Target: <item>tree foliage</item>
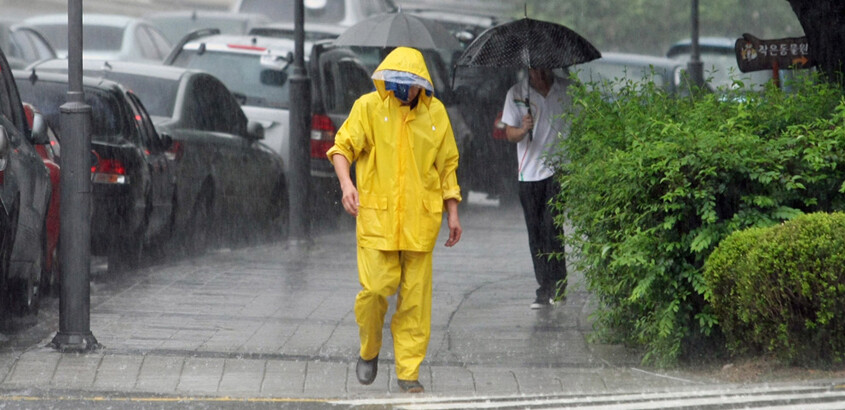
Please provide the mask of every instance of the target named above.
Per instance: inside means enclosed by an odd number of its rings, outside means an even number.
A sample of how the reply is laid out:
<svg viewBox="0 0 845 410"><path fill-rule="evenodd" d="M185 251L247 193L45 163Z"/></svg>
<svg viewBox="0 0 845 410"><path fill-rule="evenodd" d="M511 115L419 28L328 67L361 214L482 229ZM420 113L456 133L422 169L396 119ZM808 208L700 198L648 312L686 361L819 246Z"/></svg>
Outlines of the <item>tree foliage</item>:
<svg viewBox="0 0 845 410"><path fill-rule="evenodd" d="M562 192L555 205L565 213L572 226L566 239L575 252L573 259L586 278L591 291L601 300L596 322L602 336L645 348L644 361L670 365L683 355L688 344L706 342L718 322L704 296L709 292L701 274L704 261L716 245L731 232L753 226L769 226L807 212L845 209L843 186L845 179L845 102L841 91L813 81L792 84L793 94L769 86L764 93L708 94L673 97L649 83L642 86L630 82L613 95L580 87L572 87L575 112L571 113L571 132L555 159L560 171Z"/></svg>

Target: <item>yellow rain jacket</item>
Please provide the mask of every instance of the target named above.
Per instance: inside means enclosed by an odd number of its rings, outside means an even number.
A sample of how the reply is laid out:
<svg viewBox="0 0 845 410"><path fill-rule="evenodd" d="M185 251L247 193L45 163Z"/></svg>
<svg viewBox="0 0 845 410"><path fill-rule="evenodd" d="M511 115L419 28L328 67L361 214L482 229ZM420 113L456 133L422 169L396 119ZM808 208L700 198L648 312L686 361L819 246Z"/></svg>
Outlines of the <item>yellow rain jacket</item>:
<svg viewBox="0 0 845 410"><path fill-rule="evenodd" d="M357 240L360 247L384 250L403 250L429 252L433 250L442 221L443 201L452 198L462 201L456 175L459 155L445 106L436 98L421 91L417 105L412 109L401 104L391 91L386 91L384 81L374 80L376 90L361 97L355 103L347 119L336 134L334 146L326 152L330 161L334 154L341 154L352 163L356 163L356 183L360 202L357 220ZM411 48L399 47L389 54L375 70L391 70L408 72L432 81L420 52Z"/></svg>

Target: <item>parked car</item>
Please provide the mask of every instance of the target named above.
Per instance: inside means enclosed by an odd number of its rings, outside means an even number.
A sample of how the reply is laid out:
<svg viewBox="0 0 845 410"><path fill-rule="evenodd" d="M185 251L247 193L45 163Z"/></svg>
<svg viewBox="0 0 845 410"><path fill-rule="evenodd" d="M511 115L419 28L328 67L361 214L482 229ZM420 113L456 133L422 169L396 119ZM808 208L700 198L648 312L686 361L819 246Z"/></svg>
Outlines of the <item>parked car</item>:
<svg viewBox="0 0 845 410"><path fill-rule="evenodd" d="M382 13L394 12L398 9L393 0L318 0L318 1L304 1L304 20L308 22L334 24L339 26L348 27L370 16ZM263 13L270 17L274 22L293 22L295 0L237 0L231 10L240 13Z"/></svg>
<svg viewBox="0 0 845 410"><path fill-rule="evenodd" d="M265 25L273 21L263 13L233 13L224 11L204 10L175 10L156 12L147 14L143 17L157 26L171 44L176 44L186 35L195 30L209 28L218 28L222 34L245 34L255 27Z"/></svg>
<svg viewBox="0 0 845 410"><path fill-rule="evenodd" d="M201 70L208 72L221 80L240 102L241 108L249 120L260 122L264 129L264 143L281 156L284 166L290 163L289 150L289 77L292 72L290 65L294 48L294 41L290 39L264 37L260 36L211 34L193 39L172 52L164 62L165 65Z"/></svg>
<svg viewBox="0 0 845 410"><path fill-rule="evenodd" d="M336 38L348 28L346 27L329 23L314 23L306 21L304 25L304 37L306 41L315 41L332 39ZM246 34L268 37L276 37L281 38L294 39L295 33L295 24L292 22L275 22L254 27Z"/></svg>
<svg viewBox="0 0 845 410"><path fill-rule="evenodd" d="M235 97L220 80L207 72L170 66L124 62L106 63L102 61L86 60L83 64L83 73L87 76L114 81L133 91L149 113L158 132L172 136L172 144L169 153L175 166L174 172L177 181L173 231L190 253L201 251L218 235L225 233L262 230L278 236L287 226L288 194L280 157L260 141L263 137L263 128L260 123L248 120ZM53 60L33 67L37 73L50 71L67 72L67 61Z"/></svg>
<svg viewBox="0 0 845 410"><path fill-rule="evenodd" d="M31 27L21 24L19 20L6 17L0 20L0 48L6 51L6 55L11 68L14 69L22 68L32 63L39 61L56 58L56 53L46 38L39 32Z"/></svg>
<svg viewBox="0 0 845 410"><path fill-rule="evenodd" d="M115 271L137 266L141 260L145 246L159 242L170 234L175 202L175 173L167 155L172 143L169 136L157 133L145 109L133 92L114 82L92 78L83 78L83 87L86 103L92 107L91 146L96 161L92 166L91 252L95 255L108 255L109 270ZM61 113L60 107L65 101L68 88L68 79L66 75L44 72L33 73L16 71L15 76L21 97L37 106L53 129L60 129Z"/></svg>
<svg viewBox="0 0 845 410"><path fill-rule="evenodd" d="M293 70L290 65L295 42L291 39L267 37L254 35L242 36L212 34L204 36L199 35L179 48L175 48L169 57L165 60L165 64L207 71L220 79L240 101L242 110L249 120L262 124L265 135L265 143L281 156L285 174L290 176L287 167L290 162L289 117L291 104L288 79ZM337 185L335 174L324 154L334 141L334 129L324 113L315 111L312 116L312 127L310 144L311 162L311 197L308 201L314 214L325 216L327 208L333 207ZM367 79L365 86L344 90L349 96L354 97L372 89L372 81ZM320 99L313 96L320 92L316 82L312 81L312 101ZM310 51L311 41L305 43L306 53ZM350 75L350 72L339 73L336 75Z"/></svg>
<svg viewBox="0 0 845 410"><path fill-rule="evenodd" d="M59 163L60 159L60 145L58 137L48 123L46 127L46 131L49 138L49 143L35 145L35 148L49 172L52 192L47 211L45 231L46 238L45 243L46 248L42 265L41 287L40 291L43 296L50 293L57 294L60 276L59 247L58 249L60 222L60 177L61 171ZM42 115L31 103L23 103L28 127L31 131L34 127L35 114Z"/></svg>
<svg viewBox="0 0 845 410"><path fill-rule="evenodd" d="M704 80L710 79L710 86L715 89L727 89L734 88L735 80L741 80L749 90L759 89L772 78L772 73L768 71L757 71L743 74L739 69L736 57L735 45L736 39L721 37L700 37L699 42L700 58L703 64ZM667 51L666 56L686 64L691 58L691 40L687 39L674 43Z"/></svg>
<svg viewBox="0 0 845 410"><path fill-rule="evenodd" d="M27 125L27 121L12 73L4 53L0 51L0 106L0 297L2 301L0 308L17 316L34 317L38 310L39 303L42 267L46 244L46 216L52 192L49 172L34 146L48 143L45 120L38 114L34 114L32 130Z"/></svg>
<svg viewBox="0 0 845 410"><path fill-rule="evenodd" d="M158 28L148 21L140 18L113 14L83 14L83 58L108 60L160 62L169 54L172 44ZM49 14L31 17L24 20L25 24L41 32L55 49L60 58L67 58L68 16L65 14Z"/></svg>
<svg viewBox="0 0 845 410"><path fill-rule="evenodd" d="M645 81L650 81L660 88L671 94L679 93L686 64L679 60L656 56L625 53L602 52L602 57L598 59L572 67L568 70L576 73L580 81L586 84L595 84L610 83L614 85L614 89L609 91L618 91L626 81L632 81L639 84Z"/></svg>

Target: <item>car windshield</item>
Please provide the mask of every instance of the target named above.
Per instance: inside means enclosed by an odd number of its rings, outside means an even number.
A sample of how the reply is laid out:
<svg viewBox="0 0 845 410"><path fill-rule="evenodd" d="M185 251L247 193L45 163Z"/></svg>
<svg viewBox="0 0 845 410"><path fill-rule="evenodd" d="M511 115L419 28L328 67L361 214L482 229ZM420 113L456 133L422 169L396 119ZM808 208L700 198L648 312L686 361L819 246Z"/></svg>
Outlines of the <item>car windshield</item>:
<svg viewBox="0 0 845 410"><path fill-rule="evenodd" d="M119 27L83 25L84 50L109 51L121 50L123 35L123 29ZM33 26L45 36L53 47L57 50L67 50L68 46L67 42L68 28L66 24L45 24Z"/></svg>
<svg viewBox="0 0 845 410"><path fill-rule="evenodd" d="M93 141L113 143L120 142L122 138L132 135L127 121L129 114L125 111L125 107L116 96L100 89L88 87L84 88L85 102L92 107L92 125L91 136ZM40 81L33 84L29 81L19 81L18 86L22 100L30 103L37 107L53 129L61 131L61 114L60 107L66 100L68 85L63 83Z"/></svg>
<svg viewBox="0 0 845 410"><path fill-rule="evenodd" d="M121 84L135 93L143 103L149 114L153 116L172 117L174 109L176 96L179 86L179 81L139 75L109 72L108 79Z"/></svg>
<svg viewBox="0 0 845 410"><path fill-rule="evenodd" d="M343 21L348 12L347 5L353 3L346 0L304 0L304 17L307 22L324 23L337 23ZM275 21L284 22L292 22L294 13L290 12L294 9L294 0L243 0L238 11L242 13L258 13L266 15ZM379 0L355 0L363 15L367 16L387 12L394 12L396 8L391 1Z"/></svg>
<svg viewBox="0 0 845 410"><path fill-rule="evenodd" d="M262 66L260 62L260 56L255 54L230 53L207 51L199 54L196 50L183 50L172 65L206 71L212 74L223 82L239 99L243 105L256 106L272 108L287 108L289 104L289 88L287 79L292 67L287 67L284 71Z"/></svg>

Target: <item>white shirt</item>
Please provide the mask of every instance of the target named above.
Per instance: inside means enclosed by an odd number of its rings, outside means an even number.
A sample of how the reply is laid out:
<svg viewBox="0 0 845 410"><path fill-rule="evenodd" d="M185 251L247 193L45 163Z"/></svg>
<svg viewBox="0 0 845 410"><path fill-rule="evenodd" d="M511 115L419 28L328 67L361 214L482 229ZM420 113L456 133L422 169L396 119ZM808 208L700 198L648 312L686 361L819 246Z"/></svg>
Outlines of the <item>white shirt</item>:
<svg viewBox="0 0 845 410"><path fill-rule="evenodd" d="M531 108L531 113L534 119L533 139L529 140L527 136L517 144L517 149L519 169L519 181L539 181L553 176L553 169L545 162L545 154L553 149L558 137L565 138L568 133L567 123L560 116L571 103L571 98L567 92L568 79L556 77L546 97L529 86L527 80L522 80L510 88L507 94L501 121L512 127L520 127L523 115L527 114L527 106L525 102L526 89L531 90L528 95Z"/></svg>

